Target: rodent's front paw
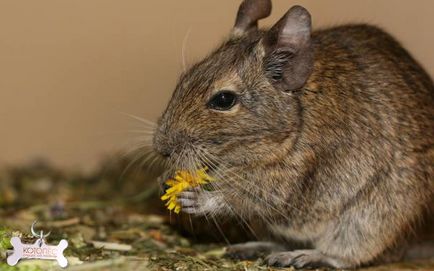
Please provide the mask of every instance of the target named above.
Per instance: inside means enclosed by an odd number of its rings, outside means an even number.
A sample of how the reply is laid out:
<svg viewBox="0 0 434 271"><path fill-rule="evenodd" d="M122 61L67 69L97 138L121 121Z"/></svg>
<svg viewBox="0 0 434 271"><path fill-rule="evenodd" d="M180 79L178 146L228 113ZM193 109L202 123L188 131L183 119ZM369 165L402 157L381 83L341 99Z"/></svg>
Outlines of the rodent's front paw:
<svg viewBox="0 0 434 271"><path fill-rule="evenodd" d="M199 200L198 193L192 189L189 189L182 192L178 195L178 202L181 206L181 210L186 213L193 214L197 213L199 208Z"/></svg>
<svg viewBox="0 0 434 271"><path fill-rule="evenodd" d="M182 192L178 195L178 202L181 206L181 211L189 214L200 215L210 214L215 213L218 209L222 207L221 201L221 197L217 195L217 193L209 191L206 191L198 187L192 188L186 190Z"/></svg>

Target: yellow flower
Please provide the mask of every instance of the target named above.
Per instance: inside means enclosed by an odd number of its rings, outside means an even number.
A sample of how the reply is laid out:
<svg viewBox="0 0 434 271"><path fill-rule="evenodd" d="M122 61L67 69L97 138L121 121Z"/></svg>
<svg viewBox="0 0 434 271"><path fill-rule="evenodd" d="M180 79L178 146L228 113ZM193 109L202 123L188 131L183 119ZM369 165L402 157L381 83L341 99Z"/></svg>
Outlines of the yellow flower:
<svg viewBox="0 0 434 271"><path fill-rule="evenodd" d="M167 209L172 210L178 214L181 209L181 205L178 203L177 198L180 193L185 190L192 187L196 187L200 185L206 184L214 179L206 173L207 169L206 167L198 170L192 175L189 171L183 170L176 171L175 177L172 179L170 179L165 182L170 188L165 191L165 195L161 196L161 200L166 201Z"/></svg>

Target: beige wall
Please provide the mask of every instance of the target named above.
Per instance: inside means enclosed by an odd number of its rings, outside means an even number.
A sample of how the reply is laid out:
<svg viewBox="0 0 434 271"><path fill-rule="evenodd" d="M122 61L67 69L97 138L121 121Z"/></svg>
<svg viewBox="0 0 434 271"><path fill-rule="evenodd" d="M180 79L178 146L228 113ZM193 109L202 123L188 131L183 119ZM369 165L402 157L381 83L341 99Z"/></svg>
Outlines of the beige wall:
<svg viewBox="0 0 434 271"><path fill-rule="evenodd" d="M239 1L175 0L171 1L119 0L0 0L0 164L22 162L37 157L47 157L59 165L70 167L79 166L89 168L105 153L124 148L129 138L127 131L137 124L120 113L124 112L152 119L156 118L168 99L181 69L181 49L184 37L189 33L188 41L185 49L187 62L191 63L198 59L216 45L231 28ZM365 0L361 1L338 0L282 1L273 1L274 9L272 17L264 21L263 25L269 25L280 16L293 4L302 4L311 11L315 26L333 25L348 22L368 22L383 26L403 42L423 65L434 75L434 30L434 1Z"/></svg>

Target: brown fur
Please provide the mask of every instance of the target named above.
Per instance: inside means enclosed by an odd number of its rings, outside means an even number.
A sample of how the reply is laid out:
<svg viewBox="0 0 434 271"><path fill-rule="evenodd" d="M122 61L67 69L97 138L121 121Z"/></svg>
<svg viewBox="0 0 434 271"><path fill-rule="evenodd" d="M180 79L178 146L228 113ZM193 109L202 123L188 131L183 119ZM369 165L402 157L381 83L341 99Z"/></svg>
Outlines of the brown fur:
<svg viewBox="0 0 434 271"><path fill-rule="evenodd" d="M433 82L422 68L398 42L379 28L367 25L346 25L313 32L311 38L313 65L307 81L300 88L288 90L272 81L265 68L268 52L262 40L268 30L250 30L242 35L233 35L216 50L182 76L162 117L154 141L155 149L171 161L173 168L213 165L217 180L214 186L215 191L202 191L203 199L197 198L199 206L213 196L221 202L197 213L215 216L232 213L244 220L262 219L273 234L292 240L306 242L323 256L334 260L319 262L335 267L353 267L381 260L383 255L402 245L420 220L434 194L434 89ZM239 95L239 103L233 112L217 112L206 107L208 99L217 91L227 86Z"/></svg>

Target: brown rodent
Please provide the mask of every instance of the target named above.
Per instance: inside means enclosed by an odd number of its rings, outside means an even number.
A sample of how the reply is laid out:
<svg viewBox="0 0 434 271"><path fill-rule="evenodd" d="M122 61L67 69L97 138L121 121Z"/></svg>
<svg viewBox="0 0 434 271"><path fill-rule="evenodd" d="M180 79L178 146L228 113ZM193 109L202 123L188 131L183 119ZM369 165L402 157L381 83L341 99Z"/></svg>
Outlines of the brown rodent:
<svg viewBox="0 0 434 271"><path fill-rule="evenodd" d="M158 124L153 143L154 149L167 160L171 170L180 169L193 171L206 165L215 179L211 190L195 189L183 192L179 200L185 213L215 217L232 215L247 223L253 220L262 220L276 240L298 241L304 244L304 249L283 251L285 244L264 243L256 242L228 247L228 256L242 258L254 257L259 250L271 252L266 259L268 265L304 267L328 266L338 268L346 268L399 259L406 253L407 244L432 202L434 191L433 167L434 155L434 86L429 76L400 44L388 34L376 27L365 25L347 25L311 32L311 17L307 10L295 5L270 30L258 30L257 21L271 13L271 0L245 0L240 7L234 28L228 39L217 49L182 75L170 101Z"/></svg>

